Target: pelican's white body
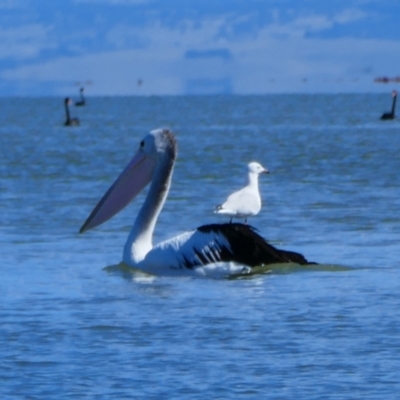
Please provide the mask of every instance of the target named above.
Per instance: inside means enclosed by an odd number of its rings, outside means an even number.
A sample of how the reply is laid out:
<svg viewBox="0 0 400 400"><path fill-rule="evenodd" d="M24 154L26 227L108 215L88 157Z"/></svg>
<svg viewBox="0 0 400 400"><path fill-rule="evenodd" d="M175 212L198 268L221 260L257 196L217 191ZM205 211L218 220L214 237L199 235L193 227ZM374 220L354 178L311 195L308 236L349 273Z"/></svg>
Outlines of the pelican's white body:
<svg viewBox="0 0 400 400"><path fill-rule="evenodd" d="M225 237L213 232L205 233L195 230L186 232L168 240L162 242L151 248L146 254L142 254L143 258L138 258L138 254L135 250L137 246L130 238L125 244L123 258L123 262L128 265L148 272L157 275L167 275L171 276L182 275L189 275L201 277L212 277L217 278L250 272L250 268L241 264L233 262L223 262L219 261L219 250L224 247L230 249L230 245ZM200 253L208 261L205 265L196 253ZM188 269L185 264L197 266Z"/></svg>

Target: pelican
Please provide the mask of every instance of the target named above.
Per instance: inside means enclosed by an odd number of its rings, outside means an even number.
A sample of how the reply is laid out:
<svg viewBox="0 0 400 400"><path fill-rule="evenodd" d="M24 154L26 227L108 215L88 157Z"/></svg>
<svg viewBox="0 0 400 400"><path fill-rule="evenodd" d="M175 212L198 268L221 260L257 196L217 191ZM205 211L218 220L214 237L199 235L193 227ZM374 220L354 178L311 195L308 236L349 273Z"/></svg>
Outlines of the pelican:
<svg viewBox="0 0 400 400"><path fill-rule="evenodd" d="M394 91L392 91L392 106L391 111L383 114L382 115L380 119L383 120L391 120L395 118L395 111L397 95L397 93L394 89Z"/></svg>
<svg viewBox="0 0 400 400"><path fill-rule="evenodd" d="M66 114L66 120L64 124L66 126L79 126L80 124L80 122L78 118L71 118L70 115L69 105L71 104L71 99L67 97L68 98L65 98L64 102Z"/></svg>
<svg viewBox="0 0 400 400"><path fill-rule="evenodd" d="M151 182L147 196L136 218L123 250L123 263L153 275L168 275L172 276L183 275L219 278L251 273L253 267L265 264L286 263L309 264L301 254L277 249L269 244L256 232L255 228L240 223L204 225L153 246L152 240L155 226L168 194L177 152L177 142L172 132L167 129L158 129L152 131L141 140L138 150L130 162L98 203L80 229L80 234L105 222L125 207L147 184Z"/></svg>
<svg viewBox="0 0 400 400"><path fill-rule="evenodd" d="M77 102L75 102L75 106L84 106L85 104L85 99L83 93L84 92L84 88L82 88L84 87L80 88L80 94L81 100Z"/></svg>
<svg viewBox="0 0 400 400"><path fill-rule="evenodd" d="M231 223L233 217L238 218L244 218L246 223L248 217L257 215L261 209L261 199L258 186L258 178L260 173L269 173L269 171L257 162L252 162L248 164L248 184L243 188L231 194L222 205L218 205L215 209L215 213L231 216Z"/></svg>

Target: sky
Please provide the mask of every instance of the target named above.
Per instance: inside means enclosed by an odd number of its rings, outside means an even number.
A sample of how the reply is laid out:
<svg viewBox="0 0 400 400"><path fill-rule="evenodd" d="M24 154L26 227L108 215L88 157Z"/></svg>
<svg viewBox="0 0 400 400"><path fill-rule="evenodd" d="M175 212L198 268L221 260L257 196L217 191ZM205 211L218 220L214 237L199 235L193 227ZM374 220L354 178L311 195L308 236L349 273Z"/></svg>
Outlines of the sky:
<svg viewBox="0 0 400 400"><path fill-rule="evenodd" d="M75 94L82 85L88 95L147 95L226 94L387 92L400 87L400 82L377 83L373 80L380 77L400 78L400 1L396 0L0 0L0 96L53 96Z"/></svg>

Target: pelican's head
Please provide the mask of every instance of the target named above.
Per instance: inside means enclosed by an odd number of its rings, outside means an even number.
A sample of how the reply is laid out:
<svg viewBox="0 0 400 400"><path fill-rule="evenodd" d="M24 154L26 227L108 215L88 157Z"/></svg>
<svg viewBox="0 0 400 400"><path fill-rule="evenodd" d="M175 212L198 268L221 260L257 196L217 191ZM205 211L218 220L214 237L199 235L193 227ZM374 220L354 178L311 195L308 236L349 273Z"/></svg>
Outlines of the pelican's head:
<svg viewBox="0 0 400 400"><path fill-rule="evenodd" d="M152 179L155 169L158 165L163 166L167 163L173 164L177 153L177 146L175 138L171 131L164 129L157 129L152 131L148 134L140 141L138 150L129 163L105 194L94 209L83 225L80 230L81 233L85 231L93 228L103 223L112 217L128 205Z"/></svg>
<svg viewBox="0 0 400 400"><path fill-rule="evenodd" d="M254 161L248 164L248 171L251 173L259 174L264 173L269 173L268 169L264 168L260 163Z"/></svg>
<svg viewBox="0 0 400 400"><path fill-rule="evenodd" d="M156 129L152 131L141 140L138 152L141 152L147 156L152 158L159 159L166 154L174 159L175 159L177 152L177 145L176 140L174 135L169 129Z"/></svg>

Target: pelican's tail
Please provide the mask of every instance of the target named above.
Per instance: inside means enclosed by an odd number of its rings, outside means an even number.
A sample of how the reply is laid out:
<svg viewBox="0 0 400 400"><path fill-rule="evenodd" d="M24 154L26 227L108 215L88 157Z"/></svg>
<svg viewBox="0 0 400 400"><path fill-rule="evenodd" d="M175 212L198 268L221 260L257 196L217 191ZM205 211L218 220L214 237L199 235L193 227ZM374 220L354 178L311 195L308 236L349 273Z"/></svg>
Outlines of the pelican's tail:
<svg viewBox="0 0 400 400"><path fill-rule="evenodd" d="M230 250L221 254L221 261L233 261L253 267L256 266L280 263L294 263L304 265L316 264L317 263L308 261L302 254L296 252L278 249L268 243L264 238L259 235L254 227L244 224L236 223L230 224L213 224L200 227L198 230L204 232L217 232L223 235L226 239L230 246Z"/></svg>

